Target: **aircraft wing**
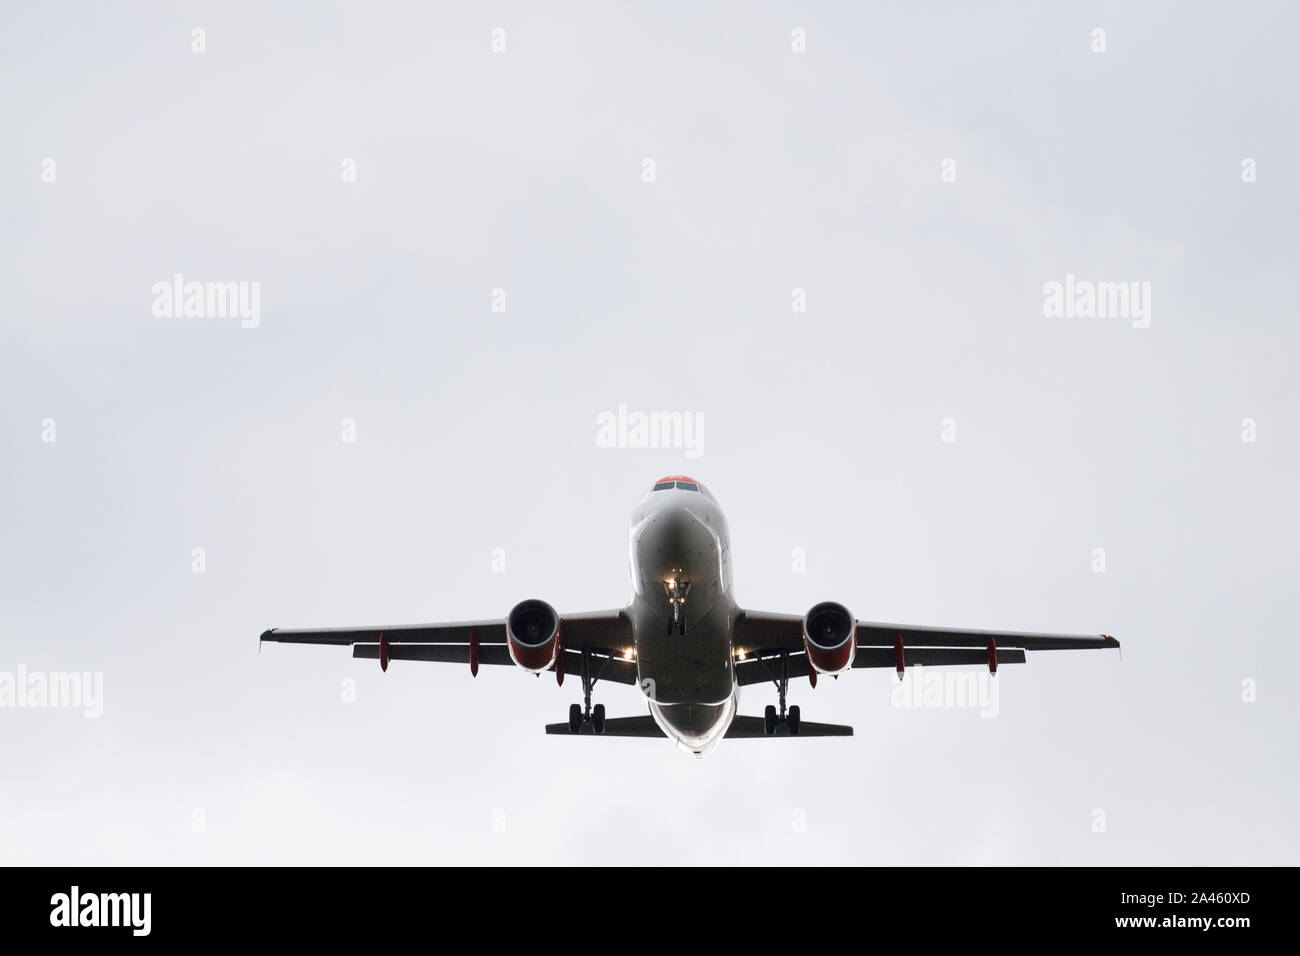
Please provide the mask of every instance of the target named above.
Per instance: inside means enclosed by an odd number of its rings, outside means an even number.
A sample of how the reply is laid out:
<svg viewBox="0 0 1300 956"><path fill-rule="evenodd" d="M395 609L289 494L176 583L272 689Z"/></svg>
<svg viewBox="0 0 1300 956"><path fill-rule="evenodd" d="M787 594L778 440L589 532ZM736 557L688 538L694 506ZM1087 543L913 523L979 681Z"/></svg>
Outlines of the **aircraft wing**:
<svg viewBox="0 0 1300 956"><path fill-rule="evenodd" d="M421 661L470 664L472 641L478 643L478 663L485 665L513 665L506 642L506 624L504 619L478 621L348 628L290 629L272 628L262 632L260 642L352 646L353 658L380 659L382 641L388 642L388 660ZM589 651L597 679L627 684L637 684L636 663L622 658L625 650L631 643L630 623L620 610L560 615L560 641L564 648L565 672L576 674L580 672L583 651Z"/></svg>
<svg viewBox="0 0 1300 956"><path fill-rule="evenodd" d="M1087 635L944 628L856 621L857 647L853 668L897 667L897 644L901 641L904 666L922 665L933 666L988 663L989 639L993 640L997 663L1025 663L1027 652L1066 649L1119 648L1119 642L1109 635ZM788 678L807 676L811 669L803 650L802 616L744 611L738 625L737 647L746 655L736 665L738 680L742 685L777 680L781 675L781 654L787 655L785 665Z"/></svg>

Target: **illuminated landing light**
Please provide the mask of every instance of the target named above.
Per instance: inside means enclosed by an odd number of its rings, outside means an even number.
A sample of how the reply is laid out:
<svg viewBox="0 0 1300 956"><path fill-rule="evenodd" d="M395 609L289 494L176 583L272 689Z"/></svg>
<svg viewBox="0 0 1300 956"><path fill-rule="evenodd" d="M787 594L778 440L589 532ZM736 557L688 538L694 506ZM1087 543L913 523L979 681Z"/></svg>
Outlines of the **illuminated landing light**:
<svg viewBox="0 0 1300 956"><path fill-rule="evenodd" d="M632 648L626 648L623 654L623 659L627 661L635 661L635 650Z"/></svg>
<svg viewBox="0 0 1300 956"><path fill-rule="evenodd" d="M746 660L746 654L745 650L741 649L736 649L736 657L737 661L742 661Z"/></svg>

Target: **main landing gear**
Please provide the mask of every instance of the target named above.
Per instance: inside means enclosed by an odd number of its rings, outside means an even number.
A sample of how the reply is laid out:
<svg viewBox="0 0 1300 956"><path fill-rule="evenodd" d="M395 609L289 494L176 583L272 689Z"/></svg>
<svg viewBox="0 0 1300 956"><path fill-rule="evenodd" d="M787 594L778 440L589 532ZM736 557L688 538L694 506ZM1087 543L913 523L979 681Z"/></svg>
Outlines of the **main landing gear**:
<svg viewBox="0 0 1300 956"><path fill-rule="evenodd" d="M584 649L581 653L580 677L582 682L584 701L583 706L576 703L570 705L568 719L569 733L574 734L582 733L584 724L589 725L592 732L598 735L603 734L605 729L605 708L603 704L592 705L591 700L592 691L599 677L591 675L591 656L589 650Z"/></svg>
<svg viewBox="0 0 1300 956"><path fill-rule="evenodd" d="M779 697L779 714L776 706L767 705L764 712L764 731L769 736L775 735L779 723L784 723L791 735L798 735L800 726L800 709L798 705L792 705L787 710L786 699L789 682L788 654L783 652L780 656L780 677L773 676L773 682L777 688Z"/></svg>

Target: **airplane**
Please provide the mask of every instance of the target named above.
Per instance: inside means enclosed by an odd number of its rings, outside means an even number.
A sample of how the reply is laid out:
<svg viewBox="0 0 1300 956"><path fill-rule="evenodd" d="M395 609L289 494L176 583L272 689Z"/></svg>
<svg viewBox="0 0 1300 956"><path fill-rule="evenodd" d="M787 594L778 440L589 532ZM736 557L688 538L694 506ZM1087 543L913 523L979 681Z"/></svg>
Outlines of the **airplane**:
<svg viewBox="0 0 1300 956"><path fill-rule="evenodd" d="M535 675L553 671L560 686L569 672L579 675L584 704L571 704L567 722L547 724L546 734L668 738L698 757L712 752L724 738L852 736L851 726L802 721L799 705L786 706L790 681L806 677L814 688L820 676L838 677L851 669L895 667L900 680L907 666L985 665L994 676L1001 664L1024 663L1028 651L1120 647L1111 635L1073 635L939 628L860 621L837 601L819 602L802 616L749 610L738 605L735 596L728 525L716 498L702 483L682 475L671 475L654 482L632 512L628 547L634 595L626 608L560 615L542 599L523 600L500 620L352 628L270 629L261 634L260 642L352 646L353 658L376 659L385 672L392 660L460 663L475 677L481 665L515 666ZM638 686L647 701L649 715L606 718L604 704L592 705L592 691L599 681ZM738 714L740 687L771 682L777 691L777 705L768 704L762 718Z"/></svg>

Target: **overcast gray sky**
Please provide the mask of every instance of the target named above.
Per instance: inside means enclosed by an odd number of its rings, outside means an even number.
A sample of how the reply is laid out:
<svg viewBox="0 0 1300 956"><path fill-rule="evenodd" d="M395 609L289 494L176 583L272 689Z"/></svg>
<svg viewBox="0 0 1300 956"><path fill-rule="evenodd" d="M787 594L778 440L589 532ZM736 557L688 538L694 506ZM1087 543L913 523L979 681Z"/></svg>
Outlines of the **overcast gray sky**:
<svg viewBox="0 0 1300 956"><path fill-rule="evenodd" d="M1 708L0 863L1297 863L1297 391L1298 123L1295 10L1289 3L996 5L667 4L660 10L589 4L5 4L0 27L0 435L0 672L101 672L103 717L69 709ZM788 613L838 599L865 620L1117 635L1124 651L1045 654L999 673L1000 713L893 707L887 670L792 689L806 719L853 723L853 739L732 741L698 761L660 741L545 738L580 690L510 669L395 663L386 674L338 649L256 645L263 628L496 618L527 596L576 612L627 603L627 516L649 481L679 471L706 482L728 514L741 604ZM595 418L620 406L703 416L703 451L597 447ZM260 285L260 321L155 315L153 285L174 276ZM1078 280L1149 283L1149 320L1045 316L1044 285ZM645 712L633 687L599 687L611 716ZM740 710L759 714L775 693L753 685Z"/></svg>

